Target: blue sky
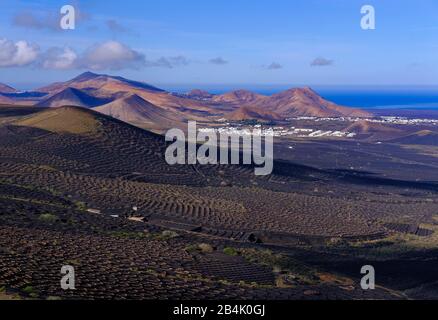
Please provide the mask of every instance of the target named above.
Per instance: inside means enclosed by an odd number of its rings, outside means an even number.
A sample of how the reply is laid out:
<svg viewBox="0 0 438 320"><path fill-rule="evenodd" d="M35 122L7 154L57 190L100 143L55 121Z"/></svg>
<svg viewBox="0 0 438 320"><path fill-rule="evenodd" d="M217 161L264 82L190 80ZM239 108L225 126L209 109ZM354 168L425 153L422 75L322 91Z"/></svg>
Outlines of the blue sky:
<svg viewBox="0 0 438 320"><path fill-rule="evenodd" d="M68 79L89 68L97 72L115 74L159 85L181 85L188 86L197 84L258 85L438 85L438 0L408 0L305 0L255 0L213 1L209 0L111 1L69 1L2 0L0 4L0 48L10 56L0 53L0 81L26 89L51 82ZM58 30L59 9L66 4L72 4L78 13L75 30ZM360 9L367 3L376 8L376 30L365 31L360 28ZM27 56L13 56L19 42Z"/></svg>

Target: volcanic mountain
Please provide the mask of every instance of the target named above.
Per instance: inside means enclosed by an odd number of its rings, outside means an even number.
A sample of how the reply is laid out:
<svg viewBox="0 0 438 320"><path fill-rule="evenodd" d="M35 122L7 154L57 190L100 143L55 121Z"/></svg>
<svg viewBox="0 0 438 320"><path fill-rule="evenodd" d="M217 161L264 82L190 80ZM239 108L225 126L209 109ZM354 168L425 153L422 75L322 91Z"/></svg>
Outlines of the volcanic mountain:
<svg viewBox="0 0 438 320"><path fill-rule="evenodd" d="M94 110L125 122L151 130L157 130L159 131L173 127L178 127L182 126L182 121L185 119L178 118L175 113L170 112L154 105L135 94L128 94L123 97L104 105L94 108Z"/></svg>
<svg viewBox="0 0 438 320"><path fill-rule="evenodd" d="M76 106L90 108L95 107L109 102L112 100L109 98L100 98L93 96L89 94L84 91L73 88L67 88L62 91L48 97L35 105L37 107L53 107L72 106Z"/></svg>
<svg viewBox="0 0 438 320"><path fill-rule="evenodd" d="M285 119L274 112L259 107L243 106L235 111L225 116L226 119L231 120L237 121L248 120L269 121L278 120L283 120Z"/></svg>
<svg viewBox="0 0 438 320"><path fill-rule="evenodd" d="M82 108L71 106L64 107L47 109L32 115L26 117L14 123L19 126L35 128L55 133L83 134L95 132L100 125L95 113Z"/></svg>
<svg viewBox="0 0 438 320"><path fill-rule="evenodd" d="M198 89L193 89L195 90L192 90L186 94L187 97L193 99L210 99L214 97L214 95L206 91Z"/></svg>
<svg viewBox="0 0 438 320"><path fill-rule="evenodd" d="M135 94L156 106L183 116L193 120L205 120L205 117L218 112L216 109L211 107L211 103L177 95L172 94L163 90L142 82L129 80L121 77L97 74L90 72L85 72L77 77L65 82L57 83L38 89L39 92L48 92L52 96L69 88L81 90L87 94L99 99L108 100L97 104L93 106L99 106L110 102L128 94ZM90 106L87 102L84 106Z"/></svg>
<svg viewBox="0 0 438 320"><path fill-rule="evenodd" d="M0 83L0 93L16 93L17 91L16 89L9 86L5 84Z"/></svg>
<svg viewBox="0 0 438 320"><path fill-rule="evenodd" d="M343 116L366 117L371 115L363 111L339 106L322 98L310 88L298 89L291 89L271 96L267 96L244 90L239 90L220 95L213 95L201 90L194 90L185 95L173 94L139 81L132 81L121 77L85 72L77 77L65 82L55 84L39 89L38 92L48 92L47 96L35 105L41 107L58 107L69 105L91 108L112 104L99 110L108 114L117 114L119 118L133 123L144 128L155 130L164 128L171 123L180 123L189 120L208 122L214 119L230 117L230 120L240 120L253 119L268 121L297 116L336 117ZM138 107L145 104L148 108ZM142 126L139 121L145 121ZM147 109L148 115L143 111Z"/></svg>
<svg viewBox="0 0 438 320"><path fill-rule="evenodd" d="M281 92L264 99L257 101L256 105L260 107L264 107L284 117L310 116L317 117L339 117L343 116L360 117L369 117L371 114L362 110L339 106L324 99L309 87L303 88L296 88Z"/></svg>
<svg viewBox="0 0 438 320"><path fill-rule="evenodd" d="M240 106L249 104L260 103L268 97L250 91L244 90L238 90L234 91L220 95L214 96L212 100L216 102L223 103L231 104Z"/></svg>
<svg viewBox="0 0 438 320"><path fill-rule="evenodd" d="M61 91L67 88L86 89L90 90L90 89L107 91L111 92L118 91L127 91L127 89L139 89L154 92L163 92L163 90L142 82L130 80L117 76L113 76L102 74L97 74L90 72L86 72L68 81L64 82L55 83L51 85L38 89L39 92L43 92L52 93Z"/></svg>
<svg viewBox="0 0 438 320"><path fill-rule="evenodd" d="M303 88L293 88L270 96L266 96L244 90L233 91L222 95L213 96L212 101L220 103L230 104L236 106L244 106L257 107L264 110L273 112L283 118L302 116L327 117L339 117L343 116L360 117L368 117L372 114L361 110L340 106L324 99L309 87Z"/></svg>

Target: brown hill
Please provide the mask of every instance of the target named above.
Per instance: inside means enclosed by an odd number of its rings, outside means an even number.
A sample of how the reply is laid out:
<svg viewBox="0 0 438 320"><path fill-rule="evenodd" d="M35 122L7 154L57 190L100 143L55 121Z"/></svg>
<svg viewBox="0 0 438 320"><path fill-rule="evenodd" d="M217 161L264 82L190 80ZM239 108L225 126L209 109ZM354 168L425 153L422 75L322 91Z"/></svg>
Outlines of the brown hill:
<svg viewBox="0 0 438 320"><path fill-rule="evenodd" d="M210 99L214 97L214 95L206 91L198 89L193 89L195 90L192 90L186 94L187 97L193 99Z"/></svg>
<svg viewBox="0 0 438 320"><path fill-rule="evenodd" d="M259 102L258 106L262 105L282 116L287 117L305 116L324 117L339 117L343 116L360 117L369 117L371 114L362 110L339 106L331 102L324 99L309 87L304 88L296 88L275 94Z"/></svg>
<svg viewBox="0 0 438 320"><path fill-rule="evenodd" d="M107 91L124 91L128 88L132 88L145 90L155 92L162 92L164 91L145 83L126 79L122 77L106 75L104 74L97 74L90 72L86 72L68 81L56 83L39 89L36 91L43 92L52 93L61 91L67 88L86 89L90 90L91 89Z"/></svg>
<svg viewBox="0 0 438 320"><path fill-rule="evenodd" d="M93 96L89 94L84 91L73 88L67 88L62 91L48 97L35 105L37 107L47 107L54 108L52 107L73 106L77 106L81 107L90 108L95 107L109 102L112 100L109 98L101 98Z"/></svg>
<svg viewBox="0 0 438 320"><path fill-rule="evenodd" d="M170 112L158 107L135 94L127 94L127 95L107 104L94 108L94 110L120 120L137 126L147 128L151 130L162 130L174 127L181 127L183 119L178 119L175 113Z"/></svg>
<svg viewBox="0 0 438 320"><path fill-rule="evenodd" d="M438 132L436 132L428 130L422 130L412 134L391 140L390 142L395 143L413 145L423 145L438 146Z"/></svg>
<svg viewBox="0 0 438 320"><path fill-rule="evenodd" d="M245 90L236 90L238 91L234 91L220 95L214 96L212 100L219 103L223 103L237 105L241 105L252 104L263 101L263 100L268 97L249 91Z"/></svg>
<svg viewBox="0 0 438 320"><path fill-rule="evenodd" d="M99 119L96 115L98 114L83 108L69 106L64 107L48 109L26 117L14 123L19 126L32 127L56 133L60 133L83 134L95 132L99 127Z"/></svg>
<svg viewBox="0 0 438 320"><path fill-rule="evenodd" d="M12 99L8 97L3 95L0 92L0 104L13 104L15 103L13 99L12 101Z"/></svg>
<svg viewBox="0 0 438 320"><path fill-rule="evenodd" d="M355 122L346 128L345 131L352 132L359 134L376 133L399 133L402 131L401 130L394 128L390 126L379 123L376 123L364 120L359 121Z"/></svg>
<svg viewBox="0 0 438 320"><path fill-rule="evenodd" d="M379 140L385 141L391 139L397 138L403 135L403 131L399 129L392 127L392 126L379 123L375 123L364 120L355 122L344 129L344 131L356 133L360 138L374 140L374 141Z"/></svg>
<svg viewBox="0 0 438 320"><path fill-rule="evenodd" d="M0 93L16 93L17 91L16 89L9 86L5 84L0 83Z"/></svg>
<svg viewBox="0 0 438 320"><path fill-rule="evenodd" d="M269 121L278 120L283 120L285 119L274 112L257 107L244 106L231 113L225 116L226 119L231 120L237 121L248 120Z"/></svg>
<svg viewBox="0 0 438 320"><path fill-rule="evenodd" d="M235 91L221 95L214 96L212 100L216 102L240 106L244 105L254 107L254 106L268 110L284 118L302 116L327 117L339 117L343 116L360 117L370 117L370 113L357 109L340 106L324 99L309 87L304 88L296 88L287 90L270 96L266 96L243 90Z"/></svg>

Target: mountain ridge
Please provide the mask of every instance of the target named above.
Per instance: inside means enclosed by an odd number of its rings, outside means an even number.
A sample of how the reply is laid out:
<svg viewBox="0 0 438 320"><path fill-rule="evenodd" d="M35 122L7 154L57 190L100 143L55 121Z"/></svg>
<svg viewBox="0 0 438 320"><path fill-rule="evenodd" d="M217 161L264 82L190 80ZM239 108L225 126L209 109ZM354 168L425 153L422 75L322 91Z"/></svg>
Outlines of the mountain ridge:
<svg viewBox="0 0 438 320"><path fill-rule="evenodd" d="M10 86L3 83L0 83L0 93L15 93L19 91L14 88Z"/></svg>
<svg viewBox="0 0 438 320"><path fill-rule="evenodd" d="M95 89L108 90L113 87L117 88L119 87L121 88L129 86L137 89L141 89L154 92L166 92L163 90L143 82L131 80L118 76L114 76L103 74L98 74L88 71L81 74L70 80L63 82L58 82L38 89L37 91L44 92L52 93L66 89L68 87L79 89L86 89L91 88Z"/></svg>
<svg viewBox="0 0 438 320"><path fill-rule="evenodd" d="M239 121L249 120L270 121L274 121L285 120L282 117L274 112L258 107L243 106L224 117L228 120Z"/></svg>
<svg viewBox="0 0 438 320"><path fill-rule="evenodd" d="M44 99L35 105L37 107L46 107L51 108L56 107L69 106L69 105L89 108L94 107L109 102L109 100L97 97L87 93L85 91L74 88L69 87L65 89Z"/></svg>

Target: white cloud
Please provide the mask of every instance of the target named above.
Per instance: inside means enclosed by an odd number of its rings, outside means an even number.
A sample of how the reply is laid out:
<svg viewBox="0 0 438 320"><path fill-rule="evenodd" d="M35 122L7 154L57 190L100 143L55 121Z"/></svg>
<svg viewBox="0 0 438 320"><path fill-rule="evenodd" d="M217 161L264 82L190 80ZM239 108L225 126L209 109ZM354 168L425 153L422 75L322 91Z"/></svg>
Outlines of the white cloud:
<svg viewBox="0 0 438 320"><path fill-rule="evenodd" d="M41 68L58 70L77 69L102 70L118 70L130 68L137 69L144 67L153 67L170 68L189 65L190 61L185 56L164 57L154 60L149 60L141 53L117 41L109 41L98 44L88 48L82 53L78 53L73 49L69 47L53 47L41 54L38 46L24 41L13 42L5 39L0 39L0 67L24 66L35 62L36 66Z"/></svg>
<svg viewBox="0 0 438 320"><path fill-rule="evenodd" d="M66 47L67 48L51 48L47 51L42 60L41 64L43 68L48 69L56 69L61 70L70 69L74 68L78 58L78 56L75 51L70 48Z"/></svg>
<svg viewBox="0 0 438 320"><path fill-rule="evenodd" d="M31 44L25 41L19 41L15 42L5 39L0 39L0 67L14 67L27 65L33 62L37 59L39 52L39 48L37 45Z"/></svg>
<svg viewBox="0 0 438 320"><path fill-rule="evenodd" d="M145 65L145 56L142 54L117 41L108 41L89 48L80 59L78 67L95 70L101 70L105 69L118 70L126 68L132 68L136 69Z"/></svg>
<svg viewBox="0 0 438 320"><path fill-rule="evenodd" d="M118 70L128 68L139 68L146 65L145 57L140 53L117 41L108 41L103 43L97 44L87 49L84 53L80 55L70 48L60 48L54 47L49 49L44 55L40 64L43 68L50 69L59 69L57 70L69 69L112 70Z"/></svg>

